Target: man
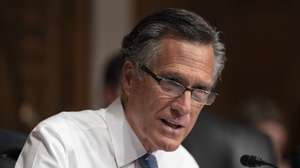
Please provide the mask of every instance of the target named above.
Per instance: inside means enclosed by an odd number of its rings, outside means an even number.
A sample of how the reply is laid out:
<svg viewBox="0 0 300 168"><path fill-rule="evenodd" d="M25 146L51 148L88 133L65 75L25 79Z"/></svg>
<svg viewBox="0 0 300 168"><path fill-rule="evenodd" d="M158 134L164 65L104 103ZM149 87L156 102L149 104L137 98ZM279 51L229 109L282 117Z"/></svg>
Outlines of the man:
<svg viewBox="0 0 300 168"><path fill-rule="evenodd" d="M110 104L119 96L120 84L120 80L122 65L122 55L119 51L114 53L107 63L104 70L104 76L101 82L103 83L103 88L102 93L101 95L104 107L108 106Z"/></svg>
<svg viewBox="0 0 300 168"><path fill-rule="evenodd" d="M255 98L241 107L236 113L241 115L243 120L239 122L230 121L220 117L218 114L211 111L203 110L201 113L200 122L197 122L188 137L184 140L183 144L195 158L199 163L200 167L209 168L244 168L245 166L240 163L241 156L247 154L257 156L270 163L280 165L280 160L275 157L276 150L273 150L273 145L275 145L270 138L258 129L248 124L249 120L256 123L258 119L272 119L272 113L276 113L276 107L274 110L273 104L268 101L255 97ZM284 167L280 166L278 167L282 168Z"/></svg>
<svg viewBox="0 0 300 168"><path fill-rule="evenodd" d="M260 157L264 160L275 164L275 159L274 154L272 148L272 144L269 138L258 130L254 128L220 119L217 115L210 111L203 110L201 113L200 122L196 123L192 131L186 139L184 140L183 144L195 158L199 163L200 167L209 168L245 168L245 166L241 164L240 159L243 154L252 155Z"/></svg>
<svg viewBox="0 0 300 168"><path fill-rule="evenodd" d="M122 95L107 108L94 111L86 111L74 113L61 113L42 122L33 130L25 146L17 163L16 168L25 167L52 168L56 167L77 168L115 168L119 167L134 168L154 167L165 168L191 168L199 167L190 154L180 144L191 130L196 121L199 114L204 105L209 105L214 102L215 95L213 88L224 64L224 46L219 40L218 33L199 16L191 12L180 9L165 9L144 19L123 39L122 48L122 53L125 59L123 63L121 85Z"/></svg>

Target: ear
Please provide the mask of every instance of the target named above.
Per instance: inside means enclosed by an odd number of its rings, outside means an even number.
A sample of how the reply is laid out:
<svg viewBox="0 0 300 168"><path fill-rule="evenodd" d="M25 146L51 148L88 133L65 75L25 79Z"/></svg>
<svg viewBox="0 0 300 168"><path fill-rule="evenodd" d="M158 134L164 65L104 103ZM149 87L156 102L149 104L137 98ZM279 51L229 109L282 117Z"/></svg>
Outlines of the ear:
<svg viewBox="0 0 300 168"><path fill-rule="evenodd" d="M122 68L122 75L121 82L123 93L128 96L132 92L133 88L134 81L136 78L136 69L133 63L129 61L125 61Z"/></svg>

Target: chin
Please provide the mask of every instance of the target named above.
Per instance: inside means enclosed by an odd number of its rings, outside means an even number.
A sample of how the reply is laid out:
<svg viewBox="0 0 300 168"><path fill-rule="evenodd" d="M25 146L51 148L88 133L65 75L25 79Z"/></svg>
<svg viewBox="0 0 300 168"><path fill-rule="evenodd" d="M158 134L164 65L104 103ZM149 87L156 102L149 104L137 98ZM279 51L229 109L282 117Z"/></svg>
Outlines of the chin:
<svg viewBox="0 0 300 168"><path fill-rule="evenodd" d="M169 151L169 152L177 150L178 148L181 144L185 136L181 134L176 136L174 135L163 132L153 131L155 132L150 132L153 134L148 134L148 139L151 143L152 145L152 149L156 150L160 150Z"/></svg>
<svg viewBox="0 0 300 168"><path fill-rule="evenodd" d="M158 145L160 146L160 150L169 151L169 152L174 151L179 147L181 143L177 141L172 140L174 139L169 140L171 139L166 139L168 140L164 140L166 141L160 144L162 145Z"/></svg>
<svg viewBox="0 0 300 168"><path fill-rule="evenodd" d="M169 145L163 146L165 147L161 150L168 151L169 152L174 151L178 148L180 144L176 145Z"/></svg>

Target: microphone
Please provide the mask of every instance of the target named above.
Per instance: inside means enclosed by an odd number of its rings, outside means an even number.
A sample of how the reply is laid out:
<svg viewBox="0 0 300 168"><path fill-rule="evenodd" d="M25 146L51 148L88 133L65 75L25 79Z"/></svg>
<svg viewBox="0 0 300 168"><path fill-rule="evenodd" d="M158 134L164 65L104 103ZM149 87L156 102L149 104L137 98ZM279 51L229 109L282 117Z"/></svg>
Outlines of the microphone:
<svg viewBox="0 0 300 168"><path fill-rule="evenodd" d="M278 167L272 164L267 162L256 156L250 155L244 155L242 156L241 156L240 160L241 164L247 167L257 167L265 165L270 166L274 168L278 168Z"/></svg>

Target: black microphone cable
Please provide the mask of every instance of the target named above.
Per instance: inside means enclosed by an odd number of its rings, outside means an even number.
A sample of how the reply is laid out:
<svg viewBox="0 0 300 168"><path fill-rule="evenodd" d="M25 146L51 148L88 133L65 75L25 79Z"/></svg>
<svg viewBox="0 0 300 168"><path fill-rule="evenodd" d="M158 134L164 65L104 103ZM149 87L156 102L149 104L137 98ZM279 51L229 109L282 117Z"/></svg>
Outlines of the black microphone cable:
<svg viewBox="0 0 300 168"><path fill-rule="evenodd" d="M240 160L241 164L247 167L259 167L265 165L275 168L279 168L273 164L267 162L256 156L250 155L244 155L242 156L241 156Z"/></svg>

